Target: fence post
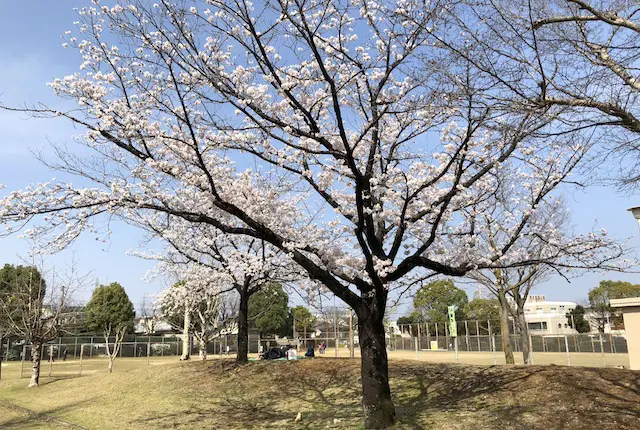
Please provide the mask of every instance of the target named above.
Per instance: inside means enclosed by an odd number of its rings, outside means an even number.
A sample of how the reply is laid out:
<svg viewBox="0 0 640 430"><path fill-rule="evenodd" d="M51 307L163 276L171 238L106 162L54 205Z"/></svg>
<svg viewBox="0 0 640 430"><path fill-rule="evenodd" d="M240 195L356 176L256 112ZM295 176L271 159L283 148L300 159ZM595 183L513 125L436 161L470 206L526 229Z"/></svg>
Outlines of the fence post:
<svg viewBox="0 0 640 430"><path fill-rule="evenodd" d="M355 357L354 350L354 341L353 336L354 338L353 325L353 313L351 309L349 309L349 340L350 358L354 358Z"/></svg>
<svg viewBox="0 0 640 430"><path fill-rule="evenodd" d="M57 356L58 360L60 359L61 351L61 337L59 337L58 342L58 351Z"/></svg>
<svg viewBox="0 0 640 430"><path fill-rule="evenodd" d="M422 349L421 348L420 341L421 333L420 328L420 324L417 324L417 332L418 346L418 350Z"/></svg>
<svg viewBox="0 0 640 430"><path fill-rule="evenodd" d="M89 358L92 358L93 346L94 342L94 338L92 337L91 336L90 343L91 341L90 346L90 351Z"/></svg>
<svg viewBox="0 0 640 430"><path fill-rule="evenodd" d="M482 351L481 350L480 338L479 327L479 323L477 319L476 322L476 336L477 340L478 352Z"/></svg>
<svg viewBox="0 0 640 430"><path fill-rule="evenodd" d="M592 353L595 353L595 347L593 335L592 337L591 335L589 336L591 341L592 347Z"/></svg>
<svg viewBox="0 0 640 430"><path fill-rule="evenodd" d="M443 323L444 326L445 336L446 349L449 350L450 340L449 334L448 325L447 323Z"/></svg>
<svg viewBox="0 0 640 430"><path fill-rule="evenodd" d="M613 336L611 332L610 334L609 332L610 342L611 353L615 353L615 349L613 340Z"/></svg>
<svg viewBox="0 0 640 430"><path fill-rule="evenodd" d="M570 366L571 366L570 356L567 335L564 336L565 342L565 346L567 358L567 365Z"/></svg>
<svg viewBox="0 0 640 430"><path fill-rule="evenodd" d="M164 355L164 336L162 336L161 339L161 357L165 356ZM176 352L178 352L178 348L177 343L176 341Z"/></svg>
<svg viewBox="0 0 640 430"><path fill-rule="evenodd" d="M416 337L415 342L416 359L417 361L419 358L418 341Z"/></svg>
<svg viewBox="0 0 640 430"><path fill-rule="evenodd" d="M147 361L148 367L150 364L150 354L151 350L150 345L150 339L149 337L149 342L147 344Z"/></svg>
<svg viewBox="0 0 640 430"><path fill-rule="evenodd" d="M23 349L22 356L20 374L20 378L24 377L23 376L23 368L26 356L26 345L27 344L23 345Z"/></svg>
<svg viewBox="0 0 640 430"><path fill-rule="evenodd" d="M83 355L84 344L82 344L81 347L80 355L79 370L79 375L77 376L82 376ZM76 346L77 344L77 338L76 340Z"/></svg>
<svg viewBox="0 0 640 430"><path fill-rule="evenodd" d="M54 360L54 348L52 343L50 346L49 344L49 364L48 377L51 378L52 370L52 364Z"/></svg>
<svg viewBox="0 0 640 430"><path fill-rule="evenodd" d="M492 337L492 342L494 342L493 344L494 354L495 356L495 342L493 338L493 334L491 330L491 327L490 320L487 320L487 325L488 335ZM494 365L495 363L495 358L494 360Z"/></svg>
<svg viewBox="0 0 640 430"><path fill-rule="evenodd" d="M600 349L603 362L603 367L606 367L606 359L605 357L603 343L602 334L599 335Z"/></svg>
<svg viewBox="0 0 640 430"><path fill-rule="evenodd" d="M76 337L75 336L74 345L74 360L77 356L77 342L78 338Z"/></svg>
<svg viewBox="0 0 640 430"><path fill-rule="evenodd" d="M468 321L466 320L464 321L465 329L465 338L467 349L468 352L470 350L469 341L468 323Z"/></svg>
<svg viewBox="0 0 640 430"><path fill-rule="evenodd" d="M430 345L431 337L429 328L429 324L427 321L426 325L427 337L427 348L430 349L431 349L431 343Z"/></svg>
<svg viewBox="0 0 640 430"><path fill-rule="evenodd" d="M491 337L491 347L493 354L493 364L495 365L497 364L496 357L495 338L492 334Z"/></svg>

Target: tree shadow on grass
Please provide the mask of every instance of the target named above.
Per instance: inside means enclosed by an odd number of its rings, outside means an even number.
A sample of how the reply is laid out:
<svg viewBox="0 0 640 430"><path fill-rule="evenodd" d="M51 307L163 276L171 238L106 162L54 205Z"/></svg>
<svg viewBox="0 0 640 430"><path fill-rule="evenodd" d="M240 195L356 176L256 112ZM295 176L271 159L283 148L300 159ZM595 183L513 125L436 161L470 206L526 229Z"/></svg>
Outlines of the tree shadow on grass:
<svg viewBox="0 0 640 430"><path fill-rule="evenodd" d="M488 367L440 364L422 366L406 363L401 367L392 367L392 378L398 415L403 427L417 429L433 426L439 427L447 421L456 428L490 429L501 428L526 429L580 429L589 428L610 429L640 429L640 399L639 374L618 369L593 369L546 366L515 367L497 366Z"/></svg>
<svg viewBox="0 0 640 430"><path fill-rule="evenodd" d="M448 428L481 430L486 429L637 429L640 418L640 373L616 369L592 369L558 366L476 366L452 364L428 364L410 361L393 361L390 365L391 385L399 421L398 429ZM360 365L359 360L323 358L298 362L261 362L240 366L227 363L217 363L211 367L186 369L185 383L194 385L193 397L182 410L170 413L154 413L153 417L138 420L135 424L143 428L187 428L240 429L286 427L314 429L335 428L345 429L362 428ZM293 423L298 412L302 418L301 422Z"/></svg>
<svg viewBox="0 0 640 430"><path fill-rule="evenodd" d="M84 429L86 428L59 418L55 416L66 412L90 403L93 401L93 398L84 399L84 400L47 409L40 411L35 411L7 402L0 400L0 406L11 409L22 416L6 421L2 421L2 429L11 429L28 428L40 424L47 425L47 428L55 428Z"/></svg>

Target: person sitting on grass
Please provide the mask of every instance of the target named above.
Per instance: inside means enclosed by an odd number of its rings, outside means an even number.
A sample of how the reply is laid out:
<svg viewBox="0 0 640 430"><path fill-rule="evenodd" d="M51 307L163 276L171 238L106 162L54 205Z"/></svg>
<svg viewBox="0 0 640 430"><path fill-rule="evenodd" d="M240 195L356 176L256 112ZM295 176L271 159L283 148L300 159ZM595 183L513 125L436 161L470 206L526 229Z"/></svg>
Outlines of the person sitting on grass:
<svg viewBox="0 0 640 430"><path fill-rule="evenodd" d="M311 344L308 348L306 354L305 352L305 357L315 357L314 350L314 348Z"/></svg>

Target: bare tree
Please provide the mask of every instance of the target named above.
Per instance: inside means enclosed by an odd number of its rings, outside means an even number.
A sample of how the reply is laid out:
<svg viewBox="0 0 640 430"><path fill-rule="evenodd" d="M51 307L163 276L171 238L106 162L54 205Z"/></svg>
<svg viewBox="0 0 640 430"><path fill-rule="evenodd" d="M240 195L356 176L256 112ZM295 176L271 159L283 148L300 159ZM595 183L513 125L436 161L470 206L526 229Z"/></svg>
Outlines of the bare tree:
<svg viewBox="0 0 640 430"><path fill-rule="evenodd" d="M532 0L525 2L514 0L481 2L473 1L459 3L449 10L449 25L446 30L436 29L434 34L441 44L451 50L454 57L462 57L492 85L494 97L513 109L544 111L549 116L555 118L552 134L565 134L574 133L584 138L597 136L604 154L617 156L620 162L620 169L611 171L623 185L635 186L640 182L640 111L639 107L640 87L640 20L637 2L625 0ZM464 38L458 37L462 31Z"/></svg>
<svg viewBox="0 0 640 430"><path fill-rule="evenodd" d="M6 321L7 326L12 333L22 338L29 343L31 350L32 372L28 387L39 386L40 369L43 347L46 342L58 336L62 331L66 320L65 313L72 302L72 294L86 286L89 279L89 275L80 276L74 264L65 271L52 270L44 270L40 264L38 269L34 264L27 266L15 266L5 265L0 274L0 319Z"/></svg>
<svg viewBox="0 0 640 430"><path fill-rule="evenodd" d="M622 270L623 267L617 264L617 258L628 251L622 246L613 241L590 242L588 246L584 246L585 240L575 235L570 227L570 217L562 199L555 199L539 205L531 215L531 223L543 226L549 226L555 234L546 234L542 231L533 231L526 228L513 246L513 251L532 261L547 261L553 264L544 263L525 265L518 267L486 269L470 272L467 276L480 284L498 300L499 304L502 345L507 364L515 364L510 341L509 317L513 318L517 324L520 337L520 345L525 364L531 364L528 329L524 311L524 306L532 288L549 277L552 272L568 278L589 270ZM500 205L486 209L480 219L484 226L483 231L492 248L504 246L505 235L503 230L508 224L509 211L503 211L509 207L509 200L517 197L509 194L510 187L506 186L496 191L492 198L503 201ZM503 185L508 184L509 180L505 178ZM603 233L590 233L597 236Z"/></svg>

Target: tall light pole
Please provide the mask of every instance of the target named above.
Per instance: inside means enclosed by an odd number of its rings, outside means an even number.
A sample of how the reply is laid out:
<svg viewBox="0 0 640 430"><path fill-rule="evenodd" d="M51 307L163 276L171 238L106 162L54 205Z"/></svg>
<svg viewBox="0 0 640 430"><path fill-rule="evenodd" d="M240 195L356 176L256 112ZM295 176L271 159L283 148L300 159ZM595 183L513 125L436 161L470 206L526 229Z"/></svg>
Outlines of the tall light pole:
<svg viewBox="0 0 640 430"><path fill-rule="evenodd" d="M639 230L640 228L640 206L636 207L633 207L628 209L629 213L630 211L638 223L639 225Z"/></svg>

